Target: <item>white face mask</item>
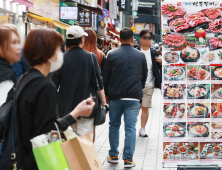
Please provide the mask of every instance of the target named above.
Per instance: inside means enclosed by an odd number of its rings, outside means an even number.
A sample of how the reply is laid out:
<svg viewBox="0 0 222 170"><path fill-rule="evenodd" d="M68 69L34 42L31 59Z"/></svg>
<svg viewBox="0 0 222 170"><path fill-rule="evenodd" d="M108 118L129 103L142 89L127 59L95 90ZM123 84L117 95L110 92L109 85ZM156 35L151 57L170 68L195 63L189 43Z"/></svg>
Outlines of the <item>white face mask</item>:
<svg viewBox="0 0 222 170"><path fill-rule="evenodd" d="M47 60L51 63L50 72L53 72L58 70L62 67L63 63L63 58L64 60L63 53L61 52L56 52L57 54L57 61L54 62L50 60Z"/></svg>

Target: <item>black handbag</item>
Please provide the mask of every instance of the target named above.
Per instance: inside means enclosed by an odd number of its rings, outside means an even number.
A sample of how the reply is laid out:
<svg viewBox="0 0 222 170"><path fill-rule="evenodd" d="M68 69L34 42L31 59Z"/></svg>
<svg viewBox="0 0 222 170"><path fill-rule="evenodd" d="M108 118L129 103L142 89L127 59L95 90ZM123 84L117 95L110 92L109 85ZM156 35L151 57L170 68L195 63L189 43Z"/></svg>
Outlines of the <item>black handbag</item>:
<svg viewBox="0 0 222 170"><path fill-rule="evenodd" d="M105 124L106 118L106 107L100 106L96 109L95 113L94 124L96 126L103 124L104 122ZM95 68L93 57L91 52L91 54L92 62L95 74L97 86L100 99L101 100L102 100L100 92L99 84L97 78Z"/></svg>

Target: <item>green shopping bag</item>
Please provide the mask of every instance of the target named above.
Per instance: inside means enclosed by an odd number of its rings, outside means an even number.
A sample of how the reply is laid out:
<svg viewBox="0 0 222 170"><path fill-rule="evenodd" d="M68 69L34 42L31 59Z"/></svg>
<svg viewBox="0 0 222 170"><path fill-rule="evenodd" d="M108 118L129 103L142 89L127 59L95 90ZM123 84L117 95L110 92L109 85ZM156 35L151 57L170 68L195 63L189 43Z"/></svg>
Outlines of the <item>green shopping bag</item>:
<svg viewBox="0 0 222 170"><path fill-rule="evenodd" d="M39 170L70 170L70 169L67 162L63 152L60 144L62 143L61 141L59 142L55 142L45 146L33 149L33 151L37 165Z"/></svg>
<svg viewBox="0 0 222 170"><path fill-rule="evenodd" d="M58 133L60 140L61 141L57 142L51 143L45 146L40 147L33 149L34 156L39 170L70 170L69 166L67 162L64 154L60 144L62 143L62 139L60 134L59 129L56 123L55 122L55 126L58 132Z"/></svg>

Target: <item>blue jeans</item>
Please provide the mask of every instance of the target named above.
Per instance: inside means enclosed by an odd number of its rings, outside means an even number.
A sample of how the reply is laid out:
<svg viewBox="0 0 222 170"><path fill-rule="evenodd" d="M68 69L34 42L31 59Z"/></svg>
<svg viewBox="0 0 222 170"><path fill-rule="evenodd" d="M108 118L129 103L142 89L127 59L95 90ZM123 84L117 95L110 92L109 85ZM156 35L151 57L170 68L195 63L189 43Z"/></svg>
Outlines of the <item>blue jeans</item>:
<svg viewBox="0 0 222 170"><path fill-rule="evenodd" d="M113 157L119 155L118 146L119 148L119 130L121 123L121 118L124 113L125 131L125 140L124 145L123 160L129 159L133 158L134 150L135 152L136 134L136 124L140 103L139 101L131 100L111 100L109 103L110 110L109 113L110 118L109 127L109 139L110 145L109 156Z"/></svg>

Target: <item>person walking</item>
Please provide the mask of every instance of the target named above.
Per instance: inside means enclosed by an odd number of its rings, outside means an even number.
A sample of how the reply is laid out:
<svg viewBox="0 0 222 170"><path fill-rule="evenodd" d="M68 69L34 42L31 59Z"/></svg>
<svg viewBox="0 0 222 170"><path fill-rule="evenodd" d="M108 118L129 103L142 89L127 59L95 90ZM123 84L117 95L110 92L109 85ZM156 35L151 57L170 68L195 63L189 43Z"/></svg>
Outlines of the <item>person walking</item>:
<svg viewBox="0 0 222 170"><path fill-rule="evenodd" d="M141 107L142 107L141 124L141 128L139 132L139 135L142 137L148 137L148 136L145 131L145 127L147 123L149 115L149 108L153 107L152 106L152 96L154 91L154 87L157 88L161 88L161 76L160 72L161 68L161 64L158 62L158 58L160 58L158 52L152 47L151 46L153 33L148 30L142 30L140 33L140 38L141 48L139 48L145 55L146 56L148 72L148 76L146 82L145 88L143 90L143 97Z"/></svg>
<svg viewBox="0 0 222 170"><path fill-rule="evenodd" d="M95 31L89 28L86 28L84 31L89 35L85 37L84 46L81 48L89 52L91 52L95 54L97 58L97 59L101 70L104 66L105 62L105 55L102 51L98 49L97 44L97 39ZM93 143L95 140L95 128L96 128L94 125L93 132ZM98 97L97 97L99 105L101 104L101 102Z"/></svg>
<svg viewBox="0 0 222 170"><path fill-rule="evenodd" d="M28 80L34 74L40 77L31 81L20 94L20 96L17 100L18 127L21 145L21 154L19 160L22 162L17 162L18 169L27 170L38 170L38 168L34 157L30 140L35 137L49 132L56 129L53 122L56 122L61 130L65 130L76 121L78 116L88 116L90 115L95 104L92 98L89 98L81 102L71 111L63 117L58 118L57 95L56 89L53 83L46 78L49 72L55 71L61 67L63 63L63 54L60 49L63 41L61 35L52 29L44 28L38 28L31 31L27 37L24 48L24 55L30 66L28 72L24 74L20 81L22 82ZM1 169L8 170L14 169L11 162L10 164L5 163L11 161L11 154L7 149L11 147L11 142L7 140L7 134L6 137L6 141L3 147L2 157L0 160L0 165ZM18 54L15 58L19 59ZM37 39L39 41L32 41ZM20 41L17 40L15 44Z"/></svg>
<svg viewBox="0 0 222 170"><path fill-rule="evenodd" d="M12 64L17 62L20 61L21 57L21 48L19 36L17 32L13 27L5 26L0 26L0 107L5 103L9 93L12 88L16 82L16 72L12 69Z"/></svg>
<svg viewBox="0 0 222 170"><path fill-rule="evenodd" d="M101 105L105 107L106 103L104 89L103 84L103 80L97 59L96 54L88 52L82 49L84 45L85 37L89 35L84 31L82 27L78 26L72 26L67 29L66 36L66 45L72 48L65 53L64 59L64 63L61 69L57 71L53 74L52 79L56 86L59 91L59 116L62 117L66 115L76 107L78 103L87 98L91 93L94 97L98 92L98 89L96 79L97 78L99 85L101 96ZM96 110L98 106L98 101L94 101L96 102L96 106L89 117L81 117L77 119L76 124L71 126L78 134L83 135L89 133L92 140L93 140L93 133L94 121Z"/></svg>
<svg viewBox="0 0 222 170"><path fill-rule="evenodd" d="M109 125L109 141L110 145L109 156L107 159L108 162L113 163L118 163L118 157L119 153L118 149L119 143L119 130L121 123L121 118L124 114L125 130L125 142L123 156L124 163L124 167L130 168L135 166L135 163L133 161L133 155L135 150L136 136L136 129L135 127L138 113L143 94L142 95L142 90L145 86L147 75L147 66L145 54L132 47L133 41L133 31L129 28L125 28L120 31L120 40L122 45L118 48L109 53L102 75L104 80L104 86L106 93L108 97L110 110L109 113L110 120Z"/></svg>

